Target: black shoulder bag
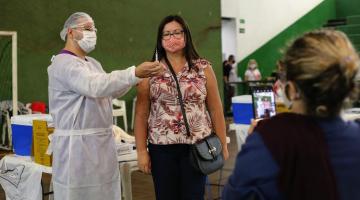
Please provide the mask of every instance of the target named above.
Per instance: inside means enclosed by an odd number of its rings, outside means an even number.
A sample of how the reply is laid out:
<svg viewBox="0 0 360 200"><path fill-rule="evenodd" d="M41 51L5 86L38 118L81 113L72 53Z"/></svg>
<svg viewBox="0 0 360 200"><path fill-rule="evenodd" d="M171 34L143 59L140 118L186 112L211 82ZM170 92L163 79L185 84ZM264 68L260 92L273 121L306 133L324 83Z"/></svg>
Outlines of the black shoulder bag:
<svg viewBox="0 0 360 200"><path fill-rule="evenodd" d="M190 146L190 157L191 163L195 169L204 174L209 174L214 172L221 168L224 164L224 160L222 152L222 145L220 140L213 131L210 135ZM165 56L165 60L173 76L176 83L178 93L178 97L187 133L187 136L191 137L189 125L187 119L181 92L179 84L175 73L170 63Z"/></svg>

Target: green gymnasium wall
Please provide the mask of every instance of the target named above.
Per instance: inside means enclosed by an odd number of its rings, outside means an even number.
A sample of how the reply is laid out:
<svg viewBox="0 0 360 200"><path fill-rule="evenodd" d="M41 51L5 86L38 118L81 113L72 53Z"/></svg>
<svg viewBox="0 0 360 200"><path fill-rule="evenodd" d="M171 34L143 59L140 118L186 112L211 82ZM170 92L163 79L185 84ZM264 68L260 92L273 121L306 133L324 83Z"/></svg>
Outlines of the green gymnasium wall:
<svg viewBox="0 0 360 200"><path fill-rule="evenodd" d="M162 18L170 14L179 14L186 19L190 27L195 45L201 56L211 61L217 77L220 93L222 95L221 33L220 0L186 0L178 1L156 0L118 0L114 1L104 0L73 1L69 0L46 1L42 0L18 0L14 1L0 0L0 30L10 30L18 32L18 89L19 101L23 102L42 101L47 102L48 96L48 88L47 70L51 57L59 52L65 43L59 38L59 33L67 17L74 12L79 11L87 12L94 18L98 33L98 42L95 51L89 54L100 61L107 72L117 69L123 69L129 66L138 64L151 58L155 45L157 28ZM127 109L131 115L131 102L137 93L133 88L123 99L127 100Z"/></svg>
<svg viewBox="0 0 360 200"><path fill-rule="evenodd" d="M245 70L246 70L247 64L250 59L256 59L263 77L268 77L276 67L276 61L281 58L282 52L288 43L293 39L305 32L311 30L318 28L325 24L328 19L335 19L335 0L325 0L305 15L261 47L241 61L238 65L238 75L243 78Z"/></svg>
<svg viewBox="0 0 360 200"><path fill-rule="evenodd" d="M358 0L336 0L336 12L337 18L345 18L348 16L356 15L360 15L360 1Z"/></svg>

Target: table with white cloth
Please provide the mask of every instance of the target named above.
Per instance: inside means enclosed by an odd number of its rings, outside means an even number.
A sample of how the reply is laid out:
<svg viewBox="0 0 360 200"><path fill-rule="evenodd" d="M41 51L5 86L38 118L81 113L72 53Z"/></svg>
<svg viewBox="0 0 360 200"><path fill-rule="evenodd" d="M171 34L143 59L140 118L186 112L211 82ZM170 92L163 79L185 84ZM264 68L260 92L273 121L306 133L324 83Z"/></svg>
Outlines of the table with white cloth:
<svg viewBox="0 0 360 200"><path fill-rule="evenodd" d="M125 200L131 200L132 198L131 181L131 173L136 170L138 170L137 163L137 154L135 149L133 152L127 154L119 155L118 158L122 190L122 196L123 196ZM8 155L4 156L0 162L7 166L8 165L10 164L14 166L15 165L29 166L29 167L34 169L43 173L51 174L52 173L52 169L53 168L42 165L36 163L30 158L32 157L17 156L13 154ZM40 183L41 179L40 179L38 184L41 188ZM37 183L33 183L29 182L28 184L32 184L33 185ZM52 195L48 198L52 200ZM50 184L50 189L52 188Z"/></svg>
<svg viewBox="0 0 360 200"><path fill-rule="evenodd" d="M51 167L44 166L36 163L32 160L30 156L18 156L11 154L3 157L0 162L0 172L1 170L0 181L1 185L5 192L6 200L24 199L41 200L45 194L42 190L41 180L42 178L42 173L52 174L52 170ZM50 189L51 191L51 184Z"/></svg>
<svg viewBox="0 0 360 200"><path fill-rule="evenodd" d="M360 108L356 107L354 108L352 108L344 110L341 113L341 117L345 120L347 121L352 120L360 120Z"/></svg>
<svg viewBox="0 0 360 200"><path fill-rule="evenodd" d="M240 124L233 123L229 124L229 131L234 130L236 135L236 140L239 152L241 149L241 147L245 142L248 135L248 130L250 126L249 124ZM341 116L345 121L356 120L360 120L360 108L352 108L344 110L341 112Z"/></svg>
<svg viewBox="0 0 360 200"><path fill-rule="evenodd" d="M246 138L248 135L248 130L250 126L249 124L241 124L231 123L233 124L229 124L229 129L230 131L233 130L235 131L236 141L238 149L239 152L241 150L241 146L245 143L246 139Z"/></svg>

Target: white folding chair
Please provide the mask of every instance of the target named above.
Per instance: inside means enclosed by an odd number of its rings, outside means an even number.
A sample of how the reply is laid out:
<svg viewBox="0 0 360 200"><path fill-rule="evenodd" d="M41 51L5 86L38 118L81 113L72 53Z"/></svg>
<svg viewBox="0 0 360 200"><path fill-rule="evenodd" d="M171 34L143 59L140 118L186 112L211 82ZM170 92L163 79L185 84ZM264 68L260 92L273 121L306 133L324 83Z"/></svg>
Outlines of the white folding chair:
<svg viewBox="0 0 360 200"><path fill-rule="evenodd" d="M135 116L135 111L137 98L136 96L133 100L132 111L132 118L131 125L131 129L134 130L134 122L135 118L134 120Z"/></svg>
<svg viewBox="0 0 360 200"><path fill-rule="evenodd" d="M126 108L126 102L124 100L114 99L112 100L113 108L113 124L116 125L117 125L117 118L122 116L124 124L124 128L127 133L128 129L127 121Z"/></svg>
<svg viewBox="0 0 360 200"><path fill-rule="evenodd" d="M131 176L132 172L136 171L139 169L137 164L138 164L136 160L134 161L132 161L120 162L119 167L121 178L121 184L124 200L132 200L132 193L131 180Z"/></svg>

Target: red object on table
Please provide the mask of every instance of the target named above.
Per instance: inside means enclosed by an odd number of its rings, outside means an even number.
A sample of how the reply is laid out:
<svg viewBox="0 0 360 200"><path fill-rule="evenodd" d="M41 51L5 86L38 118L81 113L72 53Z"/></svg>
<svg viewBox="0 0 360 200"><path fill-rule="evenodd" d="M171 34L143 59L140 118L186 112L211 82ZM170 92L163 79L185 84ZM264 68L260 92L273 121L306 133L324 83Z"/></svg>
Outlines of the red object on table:
<svg viewBox="0 0 360 200"><path fill-rule="evenodd" d="M34 113L38 112L41 113L45 113L46 111L46 104L43 102L32 102L31 107L32 112Z"/></svg>

